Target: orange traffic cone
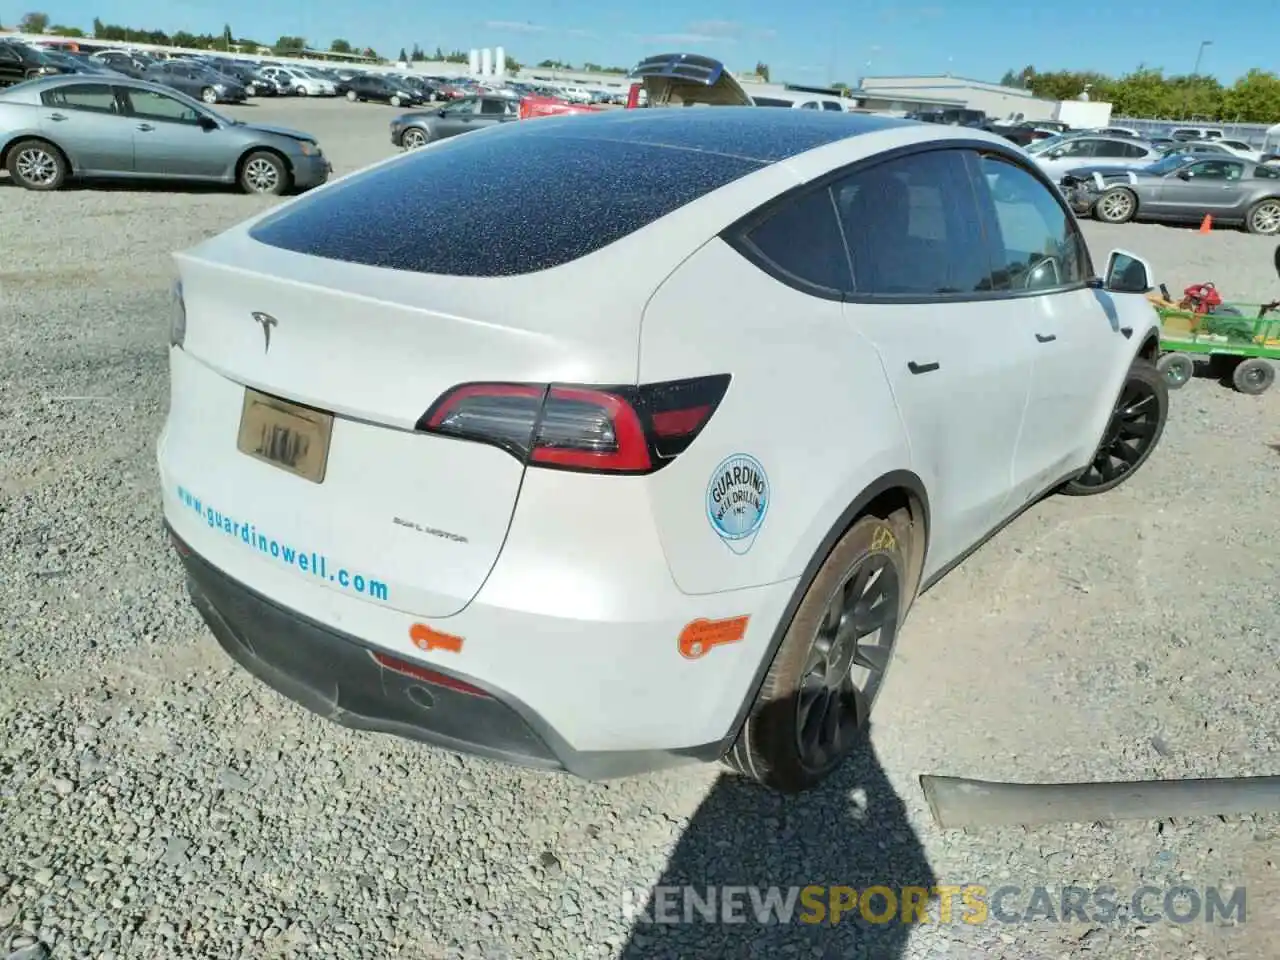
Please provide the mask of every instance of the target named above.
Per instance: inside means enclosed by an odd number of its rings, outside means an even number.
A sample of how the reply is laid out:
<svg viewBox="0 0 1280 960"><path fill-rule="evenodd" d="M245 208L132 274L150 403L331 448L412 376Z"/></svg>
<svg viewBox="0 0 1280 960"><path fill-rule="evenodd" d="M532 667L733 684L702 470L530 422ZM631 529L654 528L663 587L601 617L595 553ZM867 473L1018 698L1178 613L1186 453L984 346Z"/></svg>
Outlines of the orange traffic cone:
<svg viewBox="0 0 1280 960"><path fill-rule="evenodd" d="M1198 232L1202 234L1207 234L1211 233L1212 227L1212 219L1211 215L1206 214L1203 219Z"/></svg>

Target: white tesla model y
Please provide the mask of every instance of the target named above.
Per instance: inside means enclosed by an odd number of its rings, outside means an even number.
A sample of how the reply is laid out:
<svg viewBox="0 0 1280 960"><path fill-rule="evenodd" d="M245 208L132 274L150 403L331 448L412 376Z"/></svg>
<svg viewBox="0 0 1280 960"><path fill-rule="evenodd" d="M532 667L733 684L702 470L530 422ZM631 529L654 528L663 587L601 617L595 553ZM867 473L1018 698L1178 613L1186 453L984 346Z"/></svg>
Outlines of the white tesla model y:
<svg viewBox="0 0 1280 960"><path fill-rule="evenodd" d="M171 339L171 408L157 449L165 512L196 605L229 655L268 684L335 721L501 759L603 779L687 759L721 760L779 790L798 791L823 780L857 742L913 598L1022 509L1048 492L1101 493L1130 477L1159 442L1168 396L1152 364L1159 338L1146 263L1118 250L1098 276L1076 222L1053 187L1021 151L992 134L873 116L731 108L622 111L513 124L441 142L340 179L177 255L180 300Z"/></svg>

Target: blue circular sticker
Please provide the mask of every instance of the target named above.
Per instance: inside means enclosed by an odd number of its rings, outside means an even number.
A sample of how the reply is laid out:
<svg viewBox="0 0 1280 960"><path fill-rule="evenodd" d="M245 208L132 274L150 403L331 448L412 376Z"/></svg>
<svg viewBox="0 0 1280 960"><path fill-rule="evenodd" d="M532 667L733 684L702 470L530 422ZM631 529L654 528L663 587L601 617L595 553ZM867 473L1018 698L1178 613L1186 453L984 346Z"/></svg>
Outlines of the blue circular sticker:
<svg viewBox="0 0 1280 960"><path fill-rule="evenodd" d="M751 537L760 529L768 509L770 494L769 483L763 467L758 460L748 454L735 454L722 461L716 469L708 485L706 493L706 509L708 518L717 534L723 539L734 541Z"/></svg>

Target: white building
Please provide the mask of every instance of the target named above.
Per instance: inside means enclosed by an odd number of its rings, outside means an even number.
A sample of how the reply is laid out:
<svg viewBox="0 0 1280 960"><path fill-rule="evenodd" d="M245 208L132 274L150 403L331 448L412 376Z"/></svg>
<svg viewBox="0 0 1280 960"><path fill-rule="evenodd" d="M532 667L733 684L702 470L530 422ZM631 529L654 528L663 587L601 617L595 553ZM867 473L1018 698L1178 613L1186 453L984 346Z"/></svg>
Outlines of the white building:
<svg viewBox="0 0 1280 960"><path fill-rule="evenodd" d="M890 111L912 111L934 108L960 108L983 111L992 120L1014 119L1020 115L1025 120L1051 120L1056 118L1060 102L1036 97L1031 91L999 84L943 75L918 77L899 76L864 77L858 95L867 108Z"/></svg>

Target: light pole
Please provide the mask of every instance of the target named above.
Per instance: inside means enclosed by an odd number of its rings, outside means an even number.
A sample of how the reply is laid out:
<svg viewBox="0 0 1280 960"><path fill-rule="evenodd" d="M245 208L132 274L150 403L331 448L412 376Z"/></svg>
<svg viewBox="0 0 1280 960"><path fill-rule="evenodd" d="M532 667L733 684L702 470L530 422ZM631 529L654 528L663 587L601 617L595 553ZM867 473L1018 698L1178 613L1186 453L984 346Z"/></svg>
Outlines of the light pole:
<svg viewBox="0 0 1280 960"><path fill-rule="evenodd" d="M1198 76L1201 63L1204 52L1207 47L1213 44L1213 40L1204 40L1200 43L1192 74L1193 77Z"/></svg>

